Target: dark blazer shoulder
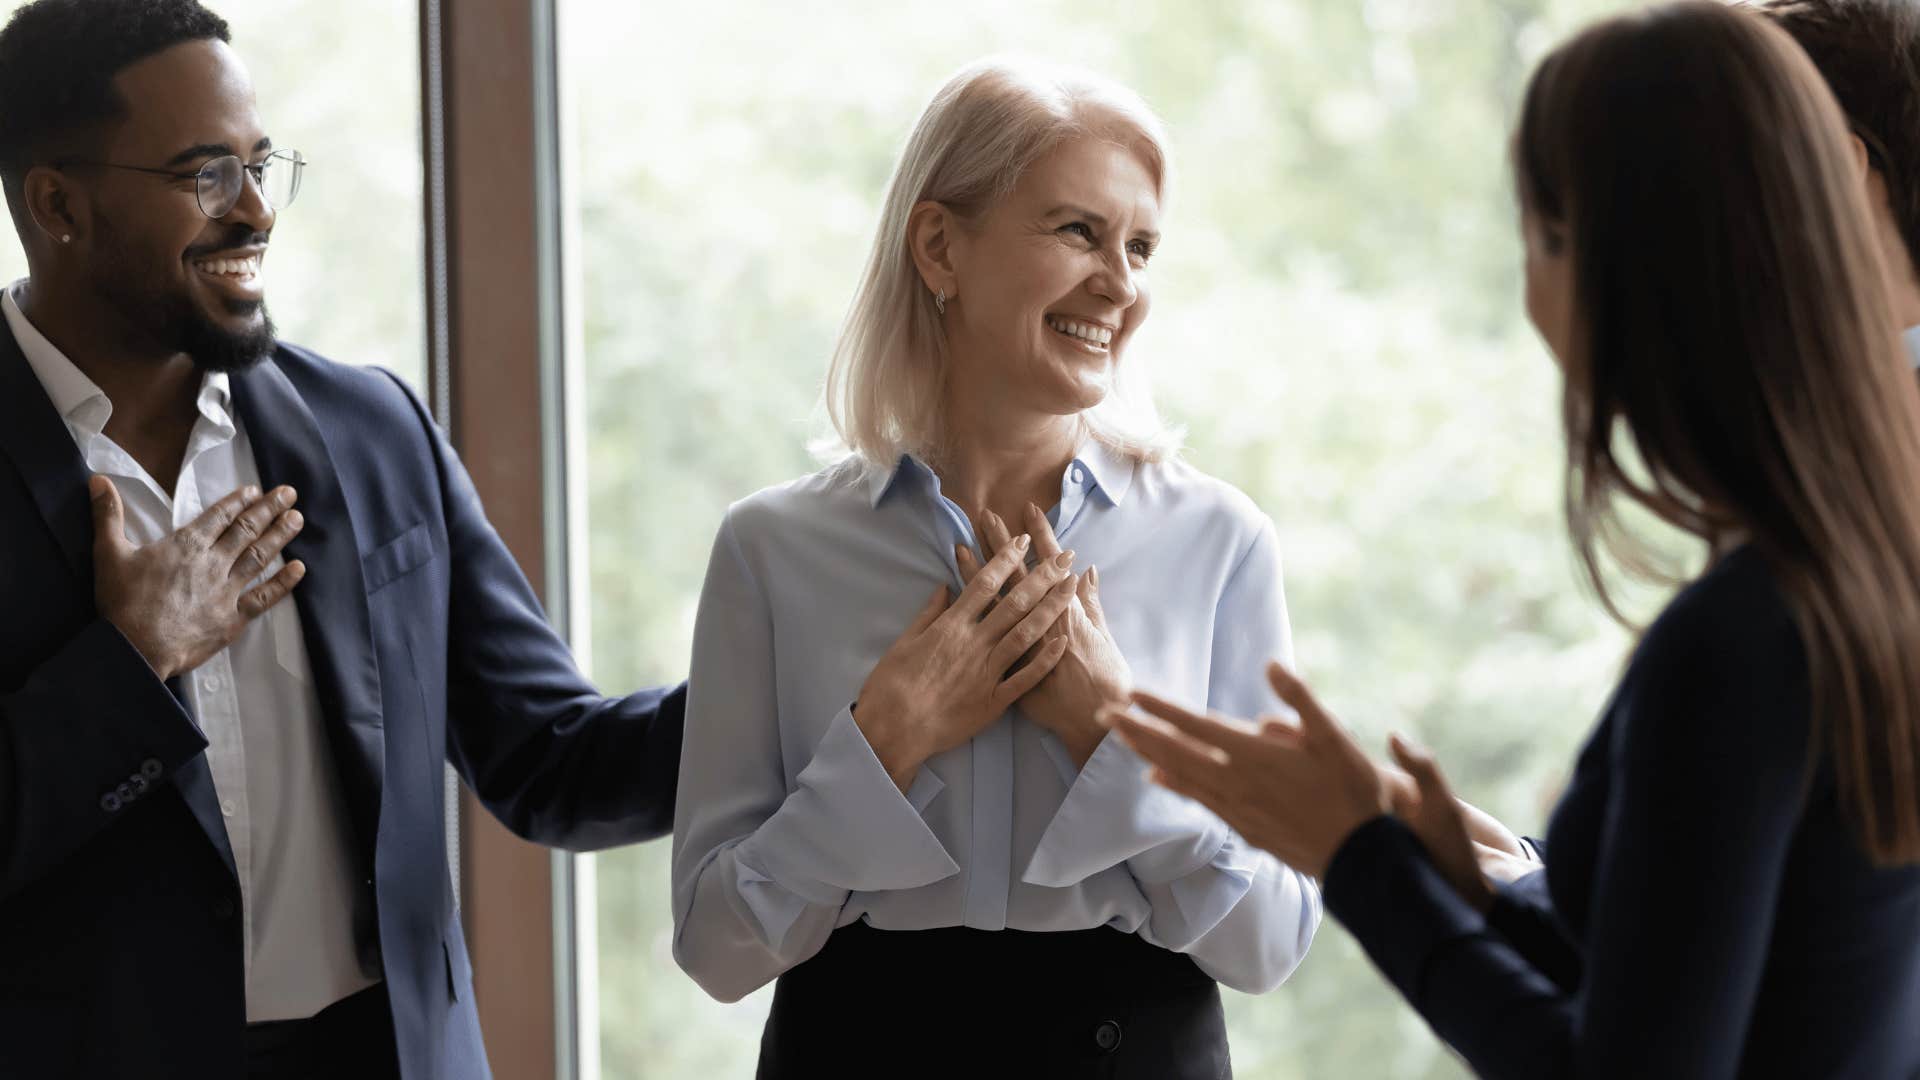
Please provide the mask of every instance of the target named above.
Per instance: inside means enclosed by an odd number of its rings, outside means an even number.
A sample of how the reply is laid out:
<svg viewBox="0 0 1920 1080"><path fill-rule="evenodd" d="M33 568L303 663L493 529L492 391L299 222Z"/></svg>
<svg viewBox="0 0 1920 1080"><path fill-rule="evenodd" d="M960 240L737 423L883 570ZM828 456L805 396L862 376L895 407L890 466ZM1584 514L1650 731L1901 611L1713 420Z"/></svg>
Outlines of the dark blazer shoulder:
<svg viewBox="0 0 1920 1080"><path fill-rule="evenodd" d="M1797 760L1804 756L1810 715L1807 657L1798 620L1778 572L1758 549L1746 545L1725 555L1675 597L1644 634L1622 684L1619 699L1629 717L1648 712L1615 736L1651 739L1672 749L1743 745Z"/></svg>
<svg viewBox="0 0 1920 1080"><path fill-rule="evenodd" d="M347 419L359 434L378 436L420 431L431 419L424 403L405 381L384 367L340 363L302 345L282 342L277 345L272 360L322 421Z"/></svg>

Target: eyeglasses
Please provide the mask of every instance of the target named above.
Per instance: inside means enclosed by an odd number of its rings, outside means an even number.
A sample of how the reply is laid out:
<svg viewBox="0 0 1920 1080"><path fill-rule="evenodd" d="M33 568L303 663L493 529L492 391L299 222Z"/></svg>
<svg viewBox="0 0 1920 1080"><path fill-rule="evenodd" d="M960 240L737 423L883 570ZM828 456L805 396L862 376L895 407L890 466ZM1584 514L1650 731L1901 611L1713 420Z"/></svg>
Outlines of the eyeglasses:
<svg viewBox="0 0 1920 1080"><path fill-rule="evenodd" d="M198 171L187 172L77 159L64 159L53 163L58 169L79 166L116 169L169 177L176 180L195 180L197 205L208 218L219 220L232 211L243 192L245 175L251 174L256 186L273 210L283 210L293 202L299 191L306 159L296 150L277 150L260 162L249 164L233 154L208 160Z"/></svg>

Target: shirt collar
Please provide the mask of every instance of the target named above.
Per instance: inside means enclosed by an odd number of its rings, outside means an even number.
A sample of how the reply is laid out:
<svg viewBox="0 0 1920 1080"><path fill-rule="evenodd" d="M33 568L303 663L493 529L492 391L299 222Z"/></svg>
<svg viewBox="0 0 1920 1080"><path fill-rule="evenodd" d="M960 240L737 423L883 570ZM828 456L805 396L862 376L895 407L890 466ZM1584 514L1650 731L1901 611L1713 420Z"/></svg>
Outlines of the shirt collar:
<svg viewBox="0 0 1920 1080"><path fill-rule="evenodd" d="M1132 484L1135 472L1135 462L1097 440L1089 438L1082 446L1067 470L1066 483L1078 482L1084 490L1098 490L1111 505L1118 506L1123 501ZM870 466L866 480L871 505L877 507L891 491L903 483L921 487L937 487L938 479L929 466L912 453L901 455L891 468Z"/></svg>
<svg viewBox="0 0 1920 1080"><path fill-rule="evenodd" d="M27 319L17 301L28 283L24 278L0 293L0 307L8 327L55 408L67 423L89 434L100 434L112 413L109 397ZM196 403L199 412L221 432L230 436L236 430L231 411L231 380L226 372L206 372Z"/></svg>
<svg viewBox="0 0 1920 1080"><path fill-rule="evenodd" d="M1082 446L1074 461L1074 465L1084 468L1091 478L1092 485L1114 506L1120 505L1129 491L1136 472L1136 462L1100 441L1090 438Z"/></svg>
<svg viewBox="0 0 1920 1080"><path fill-rule="evenodd" d="M1913 366L1916 370L1920 370L1920 326L1915 326L1907 329L1904 334L1904 339L1909 351Z"/></svg>
<svg viewBox="0 0 1920 1080"><path fill-rule="evenodd" d="M916 483L928 479L937 479L930 468L910 453L903 453L891 468L876 466L869 467L867 480L871 505L876 508L896 485L903 482Z"/></svg>

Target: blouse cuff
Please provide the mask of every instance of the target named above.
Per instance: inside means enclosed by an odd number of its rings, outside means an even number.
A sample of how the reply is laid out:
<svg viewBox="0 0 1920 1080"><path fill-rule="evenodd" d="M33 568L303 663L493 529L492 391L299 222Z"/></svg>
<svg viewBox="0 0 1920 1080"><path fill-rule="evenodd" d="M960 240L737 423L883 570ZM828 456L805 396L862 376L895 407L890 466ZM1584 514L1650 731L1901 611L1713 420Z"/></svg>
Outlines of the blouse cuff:
<svg viewBox="0 0 1920 1080"><path fill-rule="evenodd" d="M1044 832L1021 878L1026 884L1054 888L1070 887L1123 862L1142 883L1161 884L1184 878L1209 865L1226 843L1231 831L1220 820L1194 802L1147 781L1145 762L1119 739L1106 738L1077 774L1064 800Z"/></svg>
<svg viewBox="0 0 1920 1080"><path fill-rule="evenodd" d="M1172 880L1167 886L1175 903L1188 942L1196 942L1214 930L1251 890L1260 868L1262 854L1229 833L1229 838L1209 862L1192 873Z"/></svg>
<svg viewBox="0 0 1920 1080"><path fill-rule="evenodd" d="M847 891L886 891L919 888L958 873L959 868L918 812L940 791L940 780L924 769L910 789L915 799L902 794L880 763L847 708L834 719L782 806L738 847L737 857L743 869L752 868L772 883L815 904L839 904Z"/></svg>

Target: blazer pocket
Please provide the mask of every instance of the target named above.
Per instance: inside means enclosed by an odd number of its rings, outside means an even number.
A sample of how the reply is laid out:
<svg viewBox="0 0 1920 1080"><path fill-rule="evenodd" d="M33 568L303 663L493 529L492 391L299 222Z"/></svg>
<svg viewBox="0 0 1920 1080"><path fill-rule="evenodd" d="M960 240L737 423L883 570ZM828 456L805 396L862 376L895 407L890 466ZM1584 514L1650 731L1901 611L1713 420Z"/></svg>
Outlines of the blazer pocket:
<svg viewBox="0 0 1920 1080"><path fill-rule="evenodd" d="M434 554L433 537L427 525L421 522L363 556L363 575L367 592L371 594L428 562Z"/></svg>

